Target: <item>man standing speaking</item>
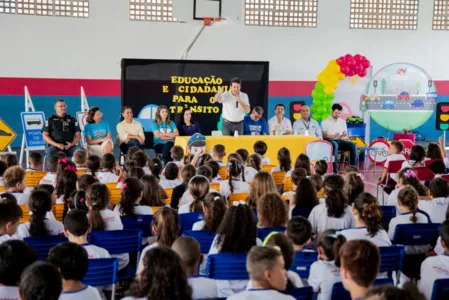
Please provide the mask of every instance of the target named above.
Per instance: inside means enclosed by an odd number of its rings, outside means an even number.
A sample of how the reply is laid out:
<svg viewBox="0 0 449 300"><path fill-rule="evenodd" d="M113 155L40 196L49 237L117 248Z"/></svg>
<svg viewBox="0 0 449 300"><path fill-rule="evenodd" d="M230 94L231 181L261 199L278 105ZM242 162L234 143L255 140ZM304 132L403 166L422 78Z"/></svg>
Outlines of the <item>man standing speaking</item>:
<svg viewBox="0 0 449 300"><path fill-rule="evenodd" d="M222 103L223 107L222 111L223 119L222 132L224 136L234 135L234 133L237 129L239 135L243 134L243 121L245 114L250 112L250 108L249 99L247 94L240 91L241 87L241 80L238 78L232 78L231 83L230 90L225 92L224 93L222 89L215 95L213 103L217 102Z"/></svg>

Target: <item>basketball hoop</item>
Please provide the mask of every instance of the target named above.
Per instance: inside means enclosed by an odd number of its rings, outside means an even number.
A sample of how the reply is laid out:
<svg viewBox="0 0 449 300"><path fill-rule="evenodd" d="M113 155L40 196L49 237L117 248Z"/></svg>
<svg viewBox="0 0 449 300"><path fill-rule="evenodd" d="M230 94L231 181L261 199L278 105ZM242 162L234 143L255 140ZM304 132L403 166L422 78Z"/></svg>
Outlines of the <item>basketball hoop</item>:
<svg viewBox="0 0 449 300"><path fill-rule="evenodd" d="M204 25L205 26L210 26L214 23L220 21L225 20L225 18L215 17L203 17Z"/></svg>

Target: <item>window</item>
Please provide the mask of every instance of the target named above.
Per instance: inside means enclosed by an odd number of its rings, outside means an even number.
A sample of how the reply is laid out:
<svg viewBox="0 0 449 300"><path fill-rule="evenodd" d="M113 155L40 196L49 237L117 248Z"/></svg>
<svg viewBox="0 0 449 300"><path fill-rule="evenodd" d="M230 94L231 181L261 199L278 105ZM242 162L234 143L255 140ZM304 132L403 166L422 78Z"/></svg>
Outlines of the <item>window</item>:
<svg viewBox="0 0 449 300"><path fill-rule="evenodd" d="M173 17L172 11L173 7L173 0L130 0L130 20L152 21L171 22L175 22L178 20Z"/></svg>
<svg viewBox="0 0 449 300"><path fill-rule="evenodd" d="M435 0L434 3L434 7L433 20L432 29L437 30L449 30L449 1L447 0Z"/></svg>
<svg viewBox="0 0 449 300"><path fill-rule="evenodd" d="M418 23L418 12L419 0L351 0L350 17L350 28L355 29L382 29L405 30L416 30Z"/></svg>
<svg viewBox="0 0 449 300"><path fill-rule="evenodd" d="M318 0L245 0L245 25L268 26L293 27L317 27L317 8Z"/></svg>
<svg viewBox="0 0 449 300"><path fill-rule="evenodd" d="M0 13L34 15L47 16L62 16L83 18L87 18L89 15L89 0L0 0Z"/></svg>

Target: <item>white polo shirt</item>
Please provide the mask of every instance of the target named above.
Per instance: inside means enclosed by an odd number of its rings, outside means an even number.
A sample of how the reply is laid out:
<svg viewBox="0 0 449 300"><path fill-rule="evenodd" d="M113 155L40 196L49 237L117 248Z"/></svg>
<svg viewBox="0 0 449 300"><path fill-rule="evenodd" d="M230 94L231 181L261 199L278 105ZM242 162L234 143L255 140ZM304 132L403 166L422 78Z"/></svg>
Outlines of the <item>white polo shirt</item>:
<svg viewBox="0 0 449 300"><path fill-rule="evenodd" d="M325 204L319 204L314 207L311 212L308 218L312 226L312 232L313 232L319 235L323 232L328 229L336 229L338 230L348 228L355 228L355 221L350 206L347 206L345 210L343 215L339 218L329 217L327 212L327 208Z"/></svg>
<svg viewBox="0 0 449 300"><path fill-rule="evenodd" d="M209 278L201 277L190 277L189 279L188 277L188 282L192 289L192 298L195 299L204 299L217 298L218 296L217 292L217 288L215 280Z"/></svg>
<svg viewBox="0 0 449 300"><path fill-rule="evenodd" d="M62 223L58 221L45 219L44 222L45 226L48 231L49 235L58 235L63 233L64 227ZM20 224L17 231L17 235L18 235L23 238L30 237L30 231L29 233L30 226L30 222L25 222L27 223Z"/></svg>
<svg viewBox="0 0 449 300"><path fill-rule="evenodd" d="M311 265L310 270L308 281L309 286L313 287L314 292L318 293L318 300L330 300L334 283L341 281L340 269L335 265L335 261L330 261L318 260Z"/></svg>
<svg viewBox="0 0 449 300"><path fill-rule="evenodd" d="M229 184L229 180L222 181L220 184L220 194L221 194L227 199L231 194L232 193L236 194L239 193L249 193L249 184L238 179L234 179L232 180L233 192L231 192L231 189Z"/></svg>
<svg viewBox="0 0 449 300"><path fill-rule="evenodd" d="M345 130L347 133L347 127L346 123L343 119L339 118L336 121L331 115L330 117L322 121L321 126L322 131L327 133L325 134L330 135L337 133L341 135Z"/></svg>
<svg viewBox="0 0 449 300"><path fill-rule="evenodd" d="M371 236L368 232L367 228L365 227L359 227L355 228L347 229L341 231L341 233L348 241L353 240L367 240L379 247L387 246L391 246L393 244L392 243L386 231L382 229L378 231L374 237Z"/></svg>
<svg viewBox="0 0 449 300"><path fill-rule="evenodd" d="M269 130L270 135L273 135L273 131L276 131L276 129L279 125L280 127L280 131L282 135L286 133L288 130L292 131L292 125L291 121L287 118L283 117L283 118L280 124L276 116L274 116L268 120L268 124Z"/></svg>
<svg viewBox="0 0 449 300"><path fill-rule="evenodd" d="M256 299L263 300L267 299L286 300L294 300L295 298L289 295L283 294L280 292L276 290L272 289L253 289L249 290L246 290L239 293L233 295L227 298L229 300L249 300Z"/></svg>
<svg viewBox="0 0 449 300"><path fill-rule="evenodd" d="M223 118L231 122L240 122L244 120L245 113L243 109L239 103L237 108L236 104L237 101L235 96L229 91L222 94L218 100L219 103L222 103L223 108L222 111ZM244 104L249 105L249 99L247 93L240 92L240 99Z"/></svg>
<svg viewBox="0 0 449 300"><path fill-rule="evenodd" d="M85 285L83 288L77 291L66 292L62 292L59 298L60 300L83 299L96 300L96 299L100 300L102 299L97 289L94 288L90 286Z"/></svg>
<svg viewBox="0 0 449 300"><path fill-rule="evenodd" d="M404 224L414 224L410 219L412 217L412 213L403 213L390 220L388 234L390 239L393 240L396 228L397 225ZM421 254L426 252L427 245L405 246L404 250L405 254ZM425 215L417 211L416 216L417 220L415 224L423 224L430 223L426 215Z"/></svg>
<svg viewBox="0 0 449 300"><path fill-rule="evenodd" d="M441 198L437 198L430 200L419 200L418 203L418 208L428 214L433 223L441 223L445 221L446 219L446 212L449 202L449 198L445 198L443 197Z"/></svg>
<svg viewBox="0 0 449 300"><path fill-rule="evenodd" d="M421 265L421 279L418 283L418 288L426 297L426 299L431 299L431 297L435 280L440 279L449 279L449 256L445 255L439 255L437 256L428 257Z"/></svg>
<svg viewBox="0 0 449 300"><path fill-rule="evenodd" d="M0 286L0 299L15 300L19 300L21 299L19 295L19 288L16 286Z"/></svg>
<svg viewBox="0 0 449 300"><path fill-rule="evenodd" d="M115 174L111 172L101 171L99 172L98 173L97 178L101 184L102 183L105 184L110 183L114 183L118 182L119 178L120 177Z"/></svg>
<svg viewBox="0 0 449 300"><path fill-rule="evenodd" d="M246 166L245 169L244 174L246 183L247 182L251 182L253 179L255 175L259 173L256 169L252 167Z"/></svg>

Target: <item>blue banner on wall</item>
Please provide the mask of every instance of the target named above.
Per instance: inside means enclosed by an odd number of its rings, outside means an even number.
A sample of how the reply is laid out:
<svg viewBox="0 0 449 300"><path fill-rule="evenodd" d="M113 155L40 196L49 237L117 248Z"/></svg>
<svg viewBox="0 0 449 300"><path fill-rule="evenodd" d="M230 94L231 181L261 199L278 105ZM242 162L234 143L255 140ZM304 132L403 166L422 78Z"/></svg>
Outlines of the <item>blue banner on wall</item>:
<svg viewBox="0 0 449 300"><path fill-rule="evenodd" d="M43 125L44 127L45 117L43 112L22 112L21 115L22 124L26 145L27 150L32 150L45 149L46 144L43 138L42 131Z"/></svg>

